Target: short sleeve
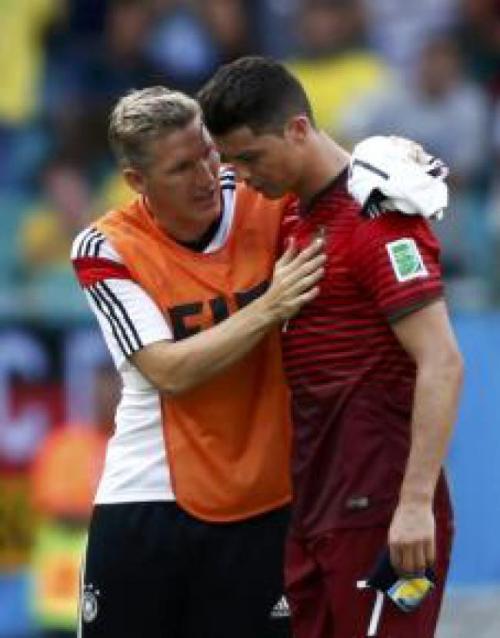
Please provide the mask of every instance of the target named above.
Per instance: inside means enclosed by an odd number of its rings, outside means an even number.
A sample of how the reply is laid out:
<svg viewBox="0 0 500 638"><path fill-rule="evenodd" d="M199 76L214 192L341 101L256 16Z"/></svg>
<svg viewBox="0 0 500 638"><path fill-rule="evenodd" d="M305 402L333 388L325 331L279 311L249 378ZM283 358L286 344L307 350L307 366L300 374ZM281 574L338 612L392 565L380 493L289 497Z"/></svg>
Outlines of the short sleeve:
<svg viewBox="0 0 500 638"><path fill-rule="evenodd" d="M131 277L112 245L101 233L92 228L81 233L74 241L72 251L72 261L90 307L96 316L104 338L117 368L121 369L132 354L152 343L173 338L172 330L155 302Z"/></svg>
<svg viewBox="0 0 500 638"><path fill-rule="evenodd" d="M396 212L389 212L376 219L363 221L353 234L350 255L351 268L356 281L372 298L380 310L390 321L394 321L425 305L431 301L443 295L443 285L441 275L439 244L428 224L421 216L406 216Z"/></svg>

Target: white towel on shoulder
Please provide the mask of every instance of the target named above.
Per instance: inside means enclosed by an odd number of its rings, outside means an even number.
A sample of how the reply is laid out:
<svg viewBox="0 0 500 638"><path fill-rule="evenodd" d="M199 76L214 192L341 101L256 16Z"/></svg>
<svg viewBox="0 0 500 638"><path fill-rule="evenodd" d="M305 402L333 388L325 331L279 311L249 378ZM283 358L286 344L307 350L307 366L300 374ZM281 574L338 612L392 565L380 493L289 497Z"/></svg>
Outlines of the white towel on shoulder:
<svg viewBox="0 0 500 638"><path fill-rule="evenodd" d="M449 171L442 161L429 155L419 144L403 138L391 136L373 136L357 144L352 152L349 170L348 189L353 198L364 208L367 216L375 216L386 210L396 210L409 215L421 215L427 218L441 219L448 204L448 188L445 180Z"/></svg>

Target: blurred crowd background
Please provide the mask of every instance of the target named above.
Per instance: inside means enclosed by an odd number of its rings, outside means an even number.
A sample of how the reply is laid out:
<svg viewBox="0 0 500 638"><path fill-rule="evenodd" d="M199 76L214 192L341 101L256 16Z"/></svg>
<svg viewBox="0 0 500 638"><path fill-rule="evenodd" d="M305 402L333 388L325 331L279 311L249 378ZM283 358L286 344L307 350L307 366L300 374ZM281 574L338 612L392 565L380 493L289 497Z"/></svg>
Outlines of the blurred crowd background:
<svg viewBox="0 0 500 638"><path fill-rule="evenodd" d="M246 54L267 54L284 61L303 83L310 97L319 124L347 148L373 134L399 134L416 140L450 166L451 203L446 219L435 227L443 246L443 262L448 298L469 370L459 427L449 460L460 522L452 582L459 586L500 585L500 552L496 549L500 516L500 495L498 415L492 399L500 392L498 357L500 349L500 0L0 0L0 461L0 638L74 635L76 575L91 498L116 398L116 379L67 259L74 235L97 216L131 197L113 165L106 139L107 117L115 100L129 90L159 83L194 94L220 64Z"/></svg>

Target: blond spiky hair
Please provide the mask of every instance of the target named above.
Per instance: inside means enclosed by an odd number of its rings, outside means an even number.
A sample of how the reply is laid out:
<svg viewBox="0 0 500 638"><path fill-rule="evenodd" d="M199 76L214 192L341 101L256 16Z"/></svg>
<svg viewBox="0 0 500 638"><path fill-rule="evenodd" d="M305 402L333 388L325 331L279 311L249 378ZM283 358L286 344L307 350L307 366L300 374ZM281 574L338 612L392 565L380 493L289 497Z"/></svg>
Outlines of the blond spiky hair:
<svg viewBox="0 0 500 638"><path fill-rule="evenodd" d="M200 113L200 109L196 101L181 92L173 91L161 86L156 86L140 90L134 90L120 99L115 106L110 116L109 131L109 141L120 166L144 169L148 167L150 160L148 153L148 145L154 140L177 129L183 128L188 124Z"/></svg>

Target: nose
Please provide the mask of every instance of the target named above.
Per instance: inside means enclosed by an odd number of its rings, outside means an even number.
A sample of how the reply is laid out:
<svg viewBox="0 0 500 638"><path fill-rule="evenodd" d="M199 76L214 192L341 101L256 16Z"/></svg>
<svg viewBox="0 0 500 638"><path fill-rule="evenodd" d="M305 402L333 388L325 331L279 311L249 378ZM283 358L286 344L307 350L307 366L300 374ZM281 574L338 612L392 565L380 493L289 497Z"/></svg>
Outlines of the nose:
<svg viewBox="0 0 500 638"><path fill-rule="evenodd" d="M197 168L196 177L197 186L202 187L212 186L215 182L216 176L209 161L201 160L198 164Z"/></svg>

